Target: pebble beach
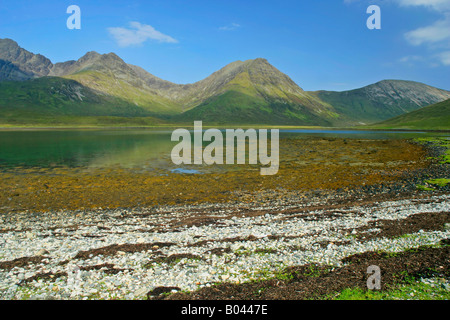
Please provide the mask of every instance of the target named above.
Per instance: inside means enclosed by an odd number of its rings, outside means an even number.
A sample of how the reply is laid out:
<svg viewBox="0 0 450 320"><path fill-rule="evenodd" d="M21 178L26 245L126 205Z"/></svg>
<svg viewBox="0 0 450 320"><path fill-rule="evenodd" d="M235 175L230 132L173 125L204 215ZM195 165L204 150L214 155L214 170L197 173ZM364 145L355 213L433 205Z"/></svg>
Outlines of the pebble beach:
<svg viewBox="0 0 450 320"><path fill-rule="evenodd" d="M142 299L158 293L157 288L165 288L164 292L191 291L223 282L241 283L258 279L269 278L285 267L315 263L337 266L342 265L342 259L353 254L369 251L395 252L426 245L437 245L442 240L450 237L450 228L422 229L397 237L384 237L381 229L376 227L378 221L402 221L418 214L437 214L450 211L450 195L443 194L396 200L329 207L316 203L261 207L226 205L210 205L171 207L161 207L156 210L94 210L75 213L65 211L35 214L26 213L0 216L2 227L0 231L0 299Z"/></svg>

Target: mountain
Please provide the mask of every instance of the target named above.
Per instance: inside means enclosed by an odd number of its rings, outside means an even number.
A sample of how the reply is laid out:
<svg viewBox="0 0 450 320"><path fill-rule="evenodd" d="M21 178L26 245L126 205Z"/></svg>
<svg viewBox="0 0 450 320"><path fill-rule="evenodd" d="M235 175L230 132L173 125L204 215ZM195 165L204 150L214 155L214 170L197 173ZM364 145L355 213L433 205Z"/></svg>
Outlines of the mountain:
<svg viewBox="0 0 450 320"><path fill-rule="evenodd" d="M75 80L84 85L100 93L118 98L152 113L157 114L172 114L181 112L180 107L172 101L160 95L155 89L148 85L138 72L131 66L127 64L119 57L115 53L101 54L94 52L89 52L76 61L55 64L49 75L62 77L68 79Z"/></svg>
<svg viewBox="0 0 450 320"><path fill-rule="evenodd" d="M10 39L0 39L0 81L9 80L18 80L20 81L45 76L49 74L50 70L53 65L49 59L39 54L34 54L24 49L20 48L16 42Z"/></svg>
<svg viewBox="0 0 450 320"><path fill-rule="evenodd" d="M252 60L233 62L205 79L184 88L184 94L178 97L189 109L175 118L192 121L196 119L216 123L239 123L274 124L278 123L304 125L330 125L333 119L338 116L332 107L326 105L304 91L287 76L268 63L266 59L259 58ZM189 106L196 106L190 109Z"/></svg>
<svg viewBox="0 0 450 320"><path fill-rule="evenodd" d="M370 127L379 128L413 129L443 130L448 130L450 127L450 99L416 110L376 124Z"/></svg>
<svg viewBox="0 0 450 320"><path fill-rule="evenodd" d="M300 88L287 76L272 66L264 59L260 59L233 62L203 80L190 84L182 85L163 80L136 66L125 63L122 59L113 53L105 54L89 52L78 60L53 64L48 59L43 63L30 65L29 61L39 60L37 56L21 48L13 40L5 39L0 41L5 49L0 54L0 58L12 64L27 76L17 76L12 70L0 80L16 80L21 81L46 76L74 80L84 87L90 89L98 95L119 99L122 105L126 103L138 107L152 115L156 115L174 121L206 120L216 123L257 123L323 125L331 125L331 120L339 116L330 106L326 105ZM16 59L15 56L25 56L25 59ZM30 86L27 90L33 90Z"/></svg>
<svg viewBox="0 0 450 320"><path fill-rule="evenodd" d="M432 87L422 83L412 81L392 80L384 80L362 88L353 90L340 92L328 91L318 91L313 93L320 100L333 106L337 112L343 116L340 120L346 120L349 122L358 122L361 124L378 122L384 120L413 111L425 106L445 100L450 98L450 92L445 90Z"/></svg>
<svg viewBox="0 0 450 320"><path fill-rule="evenodd" d="M71 125L79 123L86 125L96 125L105 124L109 125L120 124L120 122L131 123L138 125L153 124L162 122L156 119L150 118L143 122L139 118L153 116L150 112L113 96L102 95L74 80L52 77L44 77L20 82L10 81L0 82L0 124L18 124L22 125L35 124L62 124Z"/></svg>
<svg viewBox="0 0 450 320"><path fill-rule="evenodd" d="M48 59L41 55L37 55L19 47L15 41L8 39L0 39L0 81L21 81L48 76L57 77L74 80L102 95L110 96L141 108L149 113L156 114L171 114L180 112L179 107L166 98L159 96L157 92L147 85L134 70L115 54L111 53L102 55L96 52L89 52L78 60L54 64Z"/></svg>
<svg viewBox="0 0 450 320"><path fill-rule="evenodd" d="M329 125L334 118L340 116L333 112L333 108L324 104L304 91L287 76L275 68L266 59L258 58L253 60L232 62L203 80L190 84L182 85L169 82L156 77L138 67L130 65L133 69L147 85L153 88L157 93L181 106L184 112L170 119L177 121L183 121L202 120L217 123L272 123Z"/></svg>
<svg viewBox="0 0 450 320"><path fill-rule="evenodd" d="M361 88L344 92L324 91L306 92L290 78L262 58L232 62L204 79L190 84L178 84L158 78L140 67L126 63L114 53L101 54L91 50L79 59L54 64L44 56L27 51L10 39L0 39L0 115L5 119L23 118L25 114L31 120L40 116L93 117L123 117L127 123L132 118L150 117L171 123L190 123L194 120L202 120L212 124L254 124L328 126L376 123L450 98L450 92L412 81L386 80Z"/></svg>

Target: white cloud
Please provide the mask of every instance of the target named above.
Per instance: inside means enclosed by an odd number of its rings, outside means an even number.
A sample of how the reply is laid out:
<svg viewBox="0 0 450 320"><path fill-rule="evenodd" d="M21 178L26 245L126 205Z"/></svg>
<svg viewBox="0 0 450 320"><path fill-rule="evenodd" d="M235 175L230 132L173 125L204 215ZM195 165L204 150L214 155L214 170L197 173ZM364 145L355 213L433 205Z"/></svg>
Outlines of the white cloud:
<svg viewBox="0 0 450 320"><path fill-rule="evenodd" d="M408 55L398 59L398 61L409 67L413 67L418 63L431 67L438 67L442 64L440 61L440 55L434 56L430 59L422 56L414 55Z"/></svg>
<svg viewBox="0 0 450 320"><path fill-rule="evenodd" d="M428 58L419 56L412 55L403 57L398 60L399 62L411 64L415 62L426 62L435 66L437 61L442 65L450 66L450 51L439 52L439 50L446 50L450 49L450 0L386 0L384 1L394 3L402 7L422 7L431 11L436 12L441 14L441 18L428 26L423 26L414 30L409 31L404 34L404 36L408 43L414 46L424 46L432 53ZM359 0L343 0L345 4L350 4L361 1ZM369 3L369 0L364 1ZM375 0L371 0L370 2L376 1Z"/></svg>
<svg viewBox="0 0 450 320"><path fill-rule="evenodd" d="M439 54L438 57L442 64L446 66L450 66L450 51L446 51Z"/></svg>
<svg viewBox="0 0 450 320"><path fill-rule="evenodd" d="M405 37L407 41L414 45L420 45L426 43L434 43L450 39L450 19L448 18L444 20L440 20L429 26L419 28L415 30L405 33Z"/></svg>
<svg viewBox="0 0 450 320"><path fill-rule="evenodd" d="M376 2L380 3L381 4L384 2L392 2L398 4L398 5L407 7L408 6L423 6L428 7L432 9L439 10L450 10L450 0L387 0L389 1L383 0L377 0ZM344 0L345 5L346 4L351 4L362 1L360 0ZM367 0L363 2L371 3L375 1L373 0Z"/></svg>
<svg viewBox="0 0 450 320"><path fill-rule="evenodd" d="M179 42L175 39L158 31L150 25L142 24L138 22L130 22L129 24L130 28L114 27L108 28L109 33L112 35L117 42L119 46L124 47L141 44L148 40L154 40L160 42L171 43L175 43Z"/></svg>
<svg viewBox="0 0 450 320"><path fill-rule="evenodd" d="M424 60L423 57L415 55L408 55L410 56L401 57L403 58L399 59L400 62L407 63L417 61L422 61Z"/></svg>
<svg viewBox="0 0 450 320"><path fill-rule="evenodd" d="M429 7L436 10L450 10L450 0L395 0L402 6L422 6Z"/></svg>
<svg viewBox="0 0 450 320"><path fill-rule="evenodd" d="M235 23L232 23L226 26L221 27L218 29L225 31L232 31L237 29L241 27L239 24Z"/></svg>
<svg viewBox="0 0 450 320"><path fill-rule="evenodd" d="M422 27L409 31L404 34L405 39L411 44L415 46L419 46L423 45L427 46L430 50L434 51L438 48L450 48L450 0L395 0L402 6L423 6L442 14L442 18L430 25ZM433 59L437 59L442 65L450 66L450 51L434 54Z"/></svg>

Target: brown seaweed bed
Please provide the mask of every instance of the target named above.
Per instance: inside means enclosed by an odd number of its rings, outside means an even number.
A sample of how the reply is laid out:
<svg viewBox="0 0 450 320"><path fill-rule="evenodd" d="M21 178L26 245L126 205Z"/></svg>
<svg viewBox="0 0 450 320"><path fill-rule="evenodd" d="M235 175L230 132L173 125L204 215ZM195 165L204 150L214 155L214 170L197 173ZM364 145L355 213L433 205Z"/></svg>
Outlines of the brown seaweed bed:
<svg viewBox="0 0 450 320"><path fill-rule="evenodd" d="M219 167L195 166L186 167L206 172L202 174L181 174L162 169L149 170L131 169L118 167L98 168L78 167L74 168L64 167L38 168L21 167L0 171L0 212L32 211L43 211L64 209L73 210L101 208L128 208L188 204L236 202L248 203L274 201L281 201L293 192L300 197L307 198L311 192L353 192L357 189L408 181L410 176L416 176L416 171L426 169L431 162L426 157L426 151L422 146L403 140L370 140L323 138L300 139L296 138L288 138L280 140L280 168L278 174L271 176L261 176L257 165L228 165Z"/></svg>

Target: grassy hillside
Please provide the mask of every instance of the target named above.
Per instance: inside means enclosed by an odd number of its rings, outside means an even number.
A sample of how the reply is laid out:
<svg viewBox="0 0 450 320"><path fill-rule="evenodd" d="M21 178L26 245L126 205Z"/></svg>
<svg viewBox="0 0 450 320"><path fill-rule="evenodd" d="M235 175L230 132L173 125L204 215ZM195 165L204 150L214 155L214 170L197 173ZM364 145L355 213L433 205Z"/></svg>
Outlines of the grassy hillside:
<svg viewBox="0 0 450 320"><path fill-rule="evenodd" d="M331 106L325 104L305 92L299 87L287 76L272 66L264 59L256 59L230 64L215 75L216 79L208 79L213 83L217 83L210 97L204 100L198 105L173 119L186 121L201 120L211 123L226 124L230 123L249 124L307 125L330 126L335 118L339 117ZM213 85L205 85L207 89Z"/></svg>
<svg viewBox="0 0 450 320"><path fill-rule="evenodd" d="M18 117L0 117L0 127L8 128L9 127L21 127L25 128L28 127L47 128L66 127L74 128L78 127L82 128L91 127L143 127L166 126L168 124L159 118L151 117L129 117L107 116L63 116L59 115L51 116L38 116L31 114Z"/></svg>
<svg viewBox="0 0 450 320"><path fill-rule="evenodd" d="M166 98L158 95L147 88L143 88L141 83L137 80L133 81L135 79L125 79L108 72L101 72L94 70L86 70L70 75L64 76L64 78L75 80L87 87L107 95L112 96L145 110L153 114L174 114L179 113L181 108L175 103Z"/></svg>
<svg viewBox="0 0 450 320"><path fill-rule="evenodd" d="M392 80L386 80L361 88L353 90L340 92L326 91L318 91L313 93L322 101L333 106L337 113L342 115L341 120L348 123L355 123L366 124L375 123L395 117L450 98L450 92L445 90L438 89L424 84L412 81Z"/></svg>
<svg viewBox="0 0 450 320"><path fill-rule="evenodd" d="M217 124L268 124L291 125L318 125L327 126L331 123L309 111L307 108L297 105L284 103L279 101L268 101L257 95L251 95L238 91L228 91L216 97L211 98L197 107L186 112L181 115L171 118L174 121L188 121L201 120Z"/></svg>
<svg viewBox="0 0 450 320"><path fill-rule="evenodd" d="M369 127L391 129L395 128L404 129L414 129L437 130L450 130L450 99L445 101L431 105L409 113L381 122Z"/></svg>
<svg viewBox="0 0 450 320"><path fill-rule="evenodd" d="M114 97L98 93L91 89L87 88L76 81L54 77L46 77L22 82L16 81L12 81L0 82L0 122L4 124L11 123L44 123L61 120L68 123L72 122L77 123L77 120L70 120L76 117L120 117L124 118L139 117L148 117L154 115L150 112L130 103Z"/></svg>

